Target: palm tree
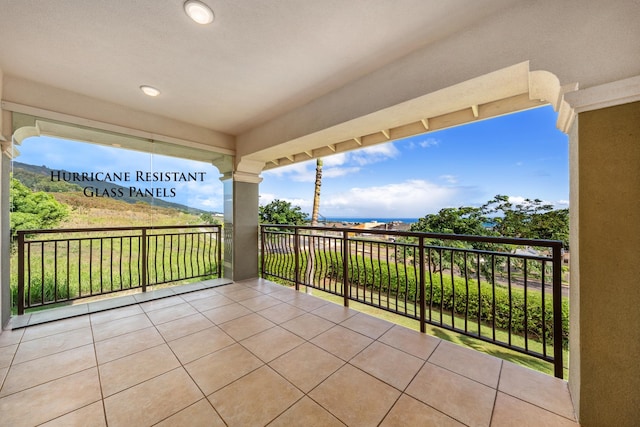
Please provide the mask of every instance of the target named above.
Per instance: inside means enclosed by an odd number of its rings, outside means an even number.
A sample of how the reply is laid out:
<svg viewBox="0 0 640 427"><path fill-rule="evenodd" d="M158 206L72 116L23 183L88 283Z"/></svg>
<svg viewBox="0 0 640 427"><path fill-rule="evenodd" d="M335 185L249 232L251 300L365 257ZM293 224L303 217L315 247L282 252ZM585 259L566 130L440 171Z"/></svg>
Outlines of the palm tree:
<svg viewBox="0 0 640 427"><path fill-rule="evenodd" d="M319 209L321 188L322 174L322 170L323 162L321 158L318 158L316 164L316 173L314 195L313 208L312 212L311 225L316 226L318 222Z"/></svg>
<svg viewBox="0 0 640 427"><path fill-rule="evenodd" d="M316 162L316 175L314 193L314 197L311 224L313 226L317 226L318 222L320 198L321 188L323 160L319 157ZM313 235L311 231L309 250L310 257L307 265L310 280L312 283L314 279L315 249L316 246ZM307 286L306 289L306 293L311 294L311 288Z"/></svg>

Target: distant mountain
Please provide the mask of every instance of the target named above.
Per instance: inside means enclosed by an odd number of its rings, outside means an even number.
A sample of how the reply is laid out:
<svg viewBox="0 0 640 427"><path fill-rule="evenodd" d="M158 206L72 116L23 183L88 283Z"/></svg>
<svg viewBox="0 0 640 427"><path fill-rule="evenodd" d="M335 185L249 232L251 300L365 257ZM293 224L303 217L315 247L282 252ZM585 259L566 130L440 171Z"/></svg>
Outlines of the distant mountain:
<svg viewBox="0 0 640 427"><path fill-rule="evenodd" d="M57 172L71 173L65 170L51 169L44 166L37 166L13 161L13 176L29 188L35 191L56 192L81 192L87 187L92 187L91 192L103 195L109 195L113 198L119 200L132 204L143 202L160 207L175 209L184 212L197 215L210 212L181 204L167 201L159 198L150 196L142 197L139 195L132 195L128 186L122 186L109 182L94 180L87 180L83 181L70 179L69 181L56 180L52 180L52 171L55 176Z"/></svg>

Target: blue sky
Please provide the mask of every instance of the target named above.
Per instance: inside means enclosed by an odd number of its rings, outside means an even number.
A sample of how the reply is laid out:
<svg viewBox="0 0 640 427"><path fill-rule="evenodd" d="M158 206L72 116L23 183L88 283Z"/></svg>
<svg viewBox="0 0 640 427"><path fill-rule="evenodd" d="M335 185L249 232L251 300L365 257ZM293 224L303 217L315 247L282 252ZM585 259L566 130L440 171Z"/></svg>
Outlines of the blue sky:
<svg viewBox="0 0 640 427"><path fill-rule="evenodd" d="M479 205L499 194L509 195L515 201L525 198L539 198L560 208L568 207L569 194L568 171L568 137L555 128L556 114L550 106L535 109L453 128L324 158L320 214L326 217L418 218L446 207ZM79 172L132 171L189 171L206 173L204 182L163 183L158 186L174 187L177 196L168 200L211 211L223 211L222 187L217 169L209 164L45 137L27 139L18 149L22 154L15 159L20 162ZM263 172L260 187L260 205L276 199L286 200L311 213L315 173L315 160Z"/></svg>

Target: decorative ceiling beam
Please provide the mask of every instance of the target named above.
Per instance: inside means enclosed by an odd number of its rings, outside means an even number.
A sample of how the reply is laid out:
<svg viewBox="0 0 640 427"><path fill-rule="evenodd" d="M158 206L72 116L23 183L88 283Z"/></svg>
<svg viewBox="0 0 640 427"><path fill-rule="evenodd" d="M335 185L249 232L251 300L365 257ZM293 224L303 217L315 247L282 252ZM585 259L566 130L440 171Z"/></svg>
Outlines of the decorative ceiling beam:
<svg viewBox="0 0 640 427"><path fill-rule="evenodd" d="M335 144L331 144L327 146L331 151L336 152L336 146Z"/></svg>
<svg viewBox="0 0 640 427"><path fill-rule="evenodd" d="M423 119L421 119L421 122L425 129L425 130L429 130L429 119L427 118Z"/></svg>
<svg viewBox="0 0 640 427"><path fill-rule="evenodd" d="M280 162L278 159L274 159L276 160L271 160L271 162L277 166L281 163Z"/></svg>
<svg viewBox="0 0 640 427"><path fill-rule="evenodd" d="M293 163L295 160L294 155L287 155L286 157L289 161Z"/></svg>
<svg viewBox="0 0 640 427"><path fill-rule="evenodd" d="M358 145L358 146L362 146L362 141L361 137L355 137L353 138Z"/></svg>
<svg viewBox="0 0 640 427"><path fill-rule="evenodd" d="M386 139L390 139L390 130L388 129L385 129L381 130L381 131L386 138Z"/></svg>
<svg viewBox="0 0 640 427"><path fill-rule="evenodd" d="M311 151L304 151L304 152L309 158L313 158L313 152Z"/></svg>
<svg viewBox="0 0 640 427"><path fill-rule="evenodd" d="M476 103L476 105L471 105L471 107L473 114L474 117L477 118L479 117L479 107Z"/></svg>

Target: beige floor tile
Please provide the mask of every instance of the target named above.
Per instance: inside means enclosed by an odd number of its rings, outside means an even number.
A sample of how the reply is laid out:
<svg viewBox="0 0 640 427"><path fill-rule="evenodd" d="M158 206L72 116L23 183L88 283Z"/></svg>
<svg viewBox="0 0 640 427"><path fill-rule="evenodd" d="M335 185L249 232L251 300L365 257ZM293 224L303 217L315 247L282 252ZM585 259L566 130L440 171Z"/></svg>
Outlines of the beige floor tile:
<svg viewBox="0 0 640 427"><path fill-rule="evenodd" d="M570 419L575 419L573 406L568 389L567 382L551 376L504 361L503 364L498 389L503 392Z"/></svg>
<svg viewBox="0 0 640 427"><path fill-rule="evenodd" d="M296 426L305 427L342 427L345 425L323 408L312 400L305 396L267 426L270 427L292 427Z"/></svg>
<svg viewBox="0 0 640 427"><path fill-rule="evenodd" d="M408 353L426 361L442 340L398 325L395 325L377 340Z"/></svg>
<svg viewBox="0 0 640 427"><path fill-rule="evenodd" d="M331 329L314 338L311 342L326 350L344 360L348 361L374 341L371 339L341 326L336 326Z"/></svg>
<svg viewBox="0 0 640 427"><path fill-rule="evenodd" d="M118 319L108 322L92 325L94 339L96 342L111 338L131 332L149 327L153 325L146 315L147 314L139 314Z"/></svg>
<svg viewBox="0 0 640 427"><path fill-rule="evenodd" d="M18 347L13 363L21 363L30 360L90 344L93 340L90 328L86 327L68 332L61 333L21 343Z"/></svg>
<svg viewBox="0 0 640 427"><path fill-rule="evenodd" d="M374 339L378 338L390 329L393 325L389 322L374 317L363 313L359 313L342 322L340 325L360 333Z"/></svg>
<svg viewBox="0 0 640 427"><path fill-rule="evenodd" d="M380 425L380 427L403 427L414 426L437 427L463 427L464 425L429 406L405 394L403 394L396 403Z"/></svg>
<svg viewBox="0 0 640 427"><path fill-rule="evenodd" d="M281 326L301 337L307 340L311 339L335 326L334 323L325 319L312 314L307 313L284 323Z"/></svg>
<svg viewBox="0 0 640 427"><path fill-rule="evenodd" d="M457 420L472 427L477 426L488 427L493 407L496 390L457 374L449 371L427 362L407 389L406 393Z"/></svg>
<svg viewBox="0 0 640 427"><path fill-rule="evenodd" d="M0 392L0 396L5 396L14 393L78 372L83 371L89 368L96 366L96 359L93 345L88 345L57 353L18 364L12 365Z"/></svg>
<svg viewBox="0 0 640 427"><path fill-rule="evenodd" d="M179 304L148 312L147 315L154 325L158 325L174 320L189 316L199 312L189 304L185 302L186 303Z"/></svg>
<svg viewBox="0 0 640 427"><path fill-rule="evenodd" d="M104 399L107 422L110 427L117 427L146 426L154 424L188 407L204 397L196 385L182 367L169 372Z"/></svg>
<svg viewBox="0 0 640 427"><path fill-rule="evenodd" d="M300 346L272 361L269 365L282 375L289 381L306 393L311 390L331 375L346 362L324 350L310 343L305 343Z"/></svg>
<svg viewBox="0 0 640 427"><path fill-rule="evenodd" d="M171 297L175 297L176 295L171 288L159 288L154 290L152 286L150 291L148 288L147 292L142 292L136 293L132 295L137 303L141 303L148 302L158 301L165 298Z"/></svg>
<svg viewBox="0 0 640 427"><path fill-rule="evenodd" d="M238 302L265 295L260 292L256 290L247 288L244 288L231 291L223 294L234 301Z"/></svg>
<svg viewBox="0 0 640 427"><path fill-rule="evenodd" d="M4 382L9 370L9 368L7 367L3 368L0 368L0 384L2 384Z"/></svg>
<svg viewBox="0 0 640 427"><path fill-rule="evenodd" d="M180 364L176 357L167 345L163 344L113 361L99 366L100 377L103 394L106 397L111 395L177 368Z"/></svg>
<svg viewBox="0 0 640 427"><path fill-rule="evenodd" d="M99 401L79 409L48 422L41 425L43 427L85 427L89 426L94 427L106 427L106 421L102 401Z"/></svg>
<svg viewBox="0 0 640 427"><path fill-rule="evenodd" d="M196 300L201 299L212 297L220 295L215 288L210 288L212 289L207 289L195 292L186 293L181 295L184 300L188 302L192 302Z"/></svg>
<svg viewBox="0 0 640 427"><path fill-rule="evenodd" d="M92 367L90 369L77 373L4 397L0 399L0 412L3 425L14 427L29 426L37 425L84 407L101 399L97 369Z"/></svg>
<svg viewBox="0 0 640 427"><path fill-rule="evenodd" d="M248 315L252 313L249 309L237 303L232 303L234 304L227 305L202 312L203 315L216 324L221 324L244 316Z"/></svg>
<svg viewBox="0 0 640 427"><path fill-rule="evenodd" d="M423 365L425 361L379 342L374 342L351 360L350 363L368 373L400 390L404 390L414 377Z"/></svg>
<svg viewBox="0 0 640 427"><path fill-rule="evenodd" d="M71 331L77 329L88 327L90 326L89 316L81 316L77 317L66 319L34 326L27 327L21 342L23 342L48 336Z"/></svg>
<svg viewBox="0 0 640 427"><path fill-rule="evenodd" d="M429 362L484 384L493 388L497 388L502 362L501 360L483 353L451 343L447 341L442 341L429 359Z"/></svg>
<svg viewBox="0 0 640 427"><path fill-rule="evenodd" d="M155 427L225 427L224 423L220 417L213 408L208 400L205 398L182 410L174 415L155 425Z"/></svg>
<svg viewBox="0 0 640 427"><path fill-rule="evenodd" d="M157 329L166 341L171 341L214 326L212 322L200 313L196 313L182 318L165 323L156 326Z"/></svg>
<svg viewBox="0 0 640 427"><path fill-rule="evenodd" d="M282 286L282 289L269 293L269 296L276 298L284 302L289 302L296 299L298 292L293 288Z"/></svg>
<svg viewBox="0 0 640 427"><path fill-rule="evenodd" d="M201 331L175 340L168 343L171 348L182 363L185 364L213 352L217 351L234 343L234 340L219 328L214 326Z"/></svg>
<svg viewBox="0 0 640 427"><path fill-rule="evenodd" d="M310 312L315 310L329 303L328 301L297 291L293 299L287 301L288 303Z"/></svg>
<svg viewBox="0 0 640 427"><path fill-rule="evenodd" d="M278 326L277 326L254 335L240 342L241 344L264 362L268 362L304 343L305 341L296 335Z"/></svg>
<svg viewBox="0 0 640 427"><path fill-rule="evenodd" d="M288 304L281 301L278 305L275 305L263 310L259 310L258 314L277 324L283 323L300 316L306 313L306 311L294 306Z"/></svg>
<svg viewBox="0 0 640 427"><path fill-rule="evenodd" d="M303 396L301 392L270 368L268 366L264 366L209 396L209 399L228 426L254 426L265 425L277 417Z"/></svg>
<svg viewBox="0 0 640 427"><path fill-rule="evenodd" d="M224 295L242 290L247 289L247 287L239 282L235 282L233 283L215 288L218 293Z"/></svg>
<svg viewBox="0 0 640 427"><path fill-rule="evenodd" d="M283 286L269 281L264 279L256 279L258 280L250 284L243 281L242 283L252 288L265 294L270 294L270 293L282 290Z"/></svg>
<svg viewBox="0 0 640 427"><path fill-rule="evenodd" d="M338 323L342 322L359 313L352 309L334 303L330 303L320 307L320 308L314 310L312 313L313 314L333 322Z"/></svg>
<svg viewBox="0 0 640 427"><path fill-rule="evenodd" d="M19 345L14 343L13 345L9 345L4 347L0 347L0 368L4 368L10 366L14 358Z"/></svg>
<svg viewBox="0 0 640 427"><path fill-rule="evenodd" d="M236 319L229 321L218 326L237 341L242 340L258 333L275 326L274 323L256 314L252 314Z"/></svg>
<svg viewBox="0 0 640 427"><path fill-rule="evenodd" d="M216 308L236 303L233 300L223 295L217 294L208 297L189 301L189 304L194 307L197 311L204 312Z"/></svg>
<svg viewBox="0 0 640 427"><path fill-rule="evenodd" d="M209 395L252 371L264 365L265 364L238 343L214 353L205 356L186 365L185 368L198 385L205 395Z"/></svg>
<svg viewBox="0 0 640 427"><path fill-rule="evenodd" d="M140 307L144 310L143 311L148 313L157 310L170 307L181 304L187 302L180 296L170 296L165 298L153 299L153 300L140 303Z"/></svg>
<svg viewBox="0 0 640 427"><path fill-rule="evenodd" d="M163 339L155 327L147 327L147 328L128 333L95 343L95 348L98 364L103 364L111 361L164 343Z"/></svg>
<svg viewBox="0 0 640 427"><path fill-rule="evenodd" d="M573 421L503 393L499 392L497 396L491 424L492 427L509 427L513 426L526 427L578 427L579 425Z"/></svg>
<svg viewBox="0 0 640 427"><path fill-rule="evenodd" d="M262 295L256 297L240 301L240 304L244 306L253 311L258 311L277 305L281 303L281 301L275 298L271 297L267 295Z"/></svg>
<svg viewBox="0 0 640 427"><path fill-rule="evenodd" d="M383 418L396 401L400 395L399 391L352 366L347 364L341 368L308 394L310 397L321 405L344 423L350 426L368 426L377 425Z"/></svg>
<svg viewBox="0 0 640 427"><path fill-rule="evenodd" d="M21 329L7 330L0 330L0 348L3 347L18 344L21 340L26 328Z"/></svg>
<svg viewBox="0 0 640 427"><path fill-rule="evenodd" d="M108 322L112 322L116 320L132 316L143 314L144 312L138 304L129 306L116 309L113 309L91 314L90 316L91 322L93 326L104 323Z"/></svg>

